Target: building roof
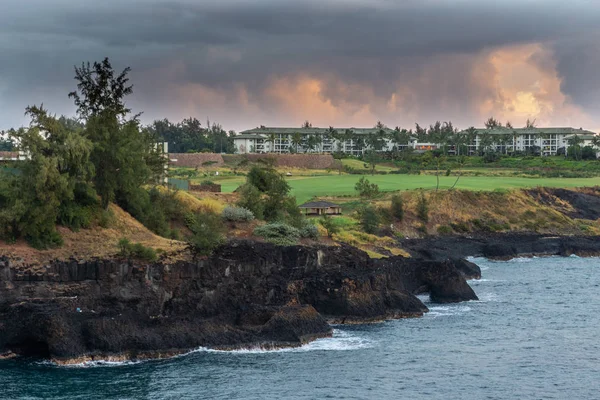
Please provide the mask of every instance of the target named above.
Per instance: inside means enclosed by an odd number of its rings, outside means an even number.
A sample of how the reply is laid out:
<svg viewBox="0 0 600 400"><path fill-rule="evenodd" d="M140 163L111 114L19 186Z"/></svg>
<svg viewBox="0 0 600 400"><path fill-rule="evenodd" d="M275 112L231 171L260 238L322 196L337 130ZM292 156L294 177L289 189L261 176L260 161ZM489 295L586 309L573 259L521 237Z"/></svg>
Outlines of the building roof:
<svg viewBox="0 0 600 400"><path fill-rule="evenodd" d="M595 134L580 134L576 133L578 134L574 134L566 136L565 136L564 140L568 140L575 137L576 136L581 139L584 140L591 140L597 137Z"/></svg>
<svg viewBox="0 0 600 400"><path fill-rule="evenodd" d="M333 203L325 201L315 201L311 202L308 202L303 204L298 207L300 208L325 208L340 207L340 205Z"/></svg>
<svg viewBox="0 0 600 400"><path fill-rule="evenodd" d="M236 139L263 139L267 138L263 135L258 134L246 133L244 133L249 131L246 131L233 137L234 141Z"/></svg>
<svg viewBox="0 0 600 400"><path fill-rule="evenodd" d="M324 134L328 132L330 128L317 128L319 127L303 128L277 127L260 127L241 132L242 135L262 134L263 135L277 134L292 135L296 133L305 134ZM333 128L340 134L344 134L347 130L351 130L354 134L363 135L373 134L378 132L379 128ZM394 132L394 129L385 128L383 129L387 134Z"/></svg>
<svg viewBox="0 0 600 400"><path fill-rule="evenodd" d="M502 127L500 128L480 128L476 129L476 134L484 134L484 133L500 135L504 134L509 135L516 133L520 135L523 134L534 134L541 135L545 134L580 135L594 135L596 133L586 130L568 127L553 127L537 128L539 127L531 128L508 128ZM467 133L467 130L464 130L460 133Z"/></svg>

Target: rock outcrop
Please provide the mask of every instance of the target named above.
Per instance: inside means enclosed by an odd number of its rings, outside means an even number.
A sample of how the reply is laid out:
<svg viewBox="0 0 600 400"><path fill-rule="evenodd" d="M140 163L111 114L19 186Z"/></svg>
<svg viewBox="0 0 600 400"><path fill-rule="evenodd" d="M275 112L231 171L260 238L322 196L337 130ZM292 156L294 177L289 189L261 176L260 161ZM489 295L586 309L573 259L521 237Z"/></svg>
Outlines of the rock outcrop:
<svg viewBox="0 0 600 400"><path fill-rule="evenodd" d="M0 257L0 356L35 355L53 359L58 362L77 362L95 359L123 359L171 356L200 346L225 349L256 346L269 347L298 346L315 339L332 335L328 322L358 323L422 315L428 309L414 294L429 292L434 302L457 302L477 298L453 262L406 259L399 257L381 260L370 259L367 254L352 247L300 246L281 247L250 241L234 241L219 249L212 257L195 262L159 263L144 265L122 260L58 261L34 268Z"/></svg>

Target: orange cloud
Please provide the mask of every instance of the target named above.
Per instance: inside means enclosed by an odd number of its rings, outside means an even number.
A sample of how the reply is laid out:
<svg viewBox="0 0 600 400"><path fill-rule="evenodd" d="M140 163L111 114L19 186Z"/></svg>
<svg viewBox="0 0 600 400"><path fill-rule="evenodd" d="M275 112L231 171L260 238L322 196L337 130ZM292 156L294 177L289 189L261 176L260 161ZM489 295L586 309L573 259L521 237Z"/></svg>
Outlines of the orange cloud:
<svg viewBox="0 0 600 400"><path fill-rule="evenodd" d="M523 125L527 119L535 119L538 126L575 126L588 125L592 123L592 118L581 109L572 103L569 97L561 92L561 80L557 73L556 64L552 52L541 44L529 44L492 50L482 55L481 64L488 66L485 74L474 74L475 84L488 88L490 94L483 100L478 108L480 120L490 116L494 116L502 121L510 120L517 126Z"/></svg>
<svg viewBox="0 0 600 400"><path fill-rule="evenodd" d="M401 76L389 82L384 93L378 93L373 82L357 82L345 81L333 74L322 75L303 73L293 73L271 77L252 91L245 82L233 83L227 87L214 87L201 83L178 83L176 78L186 72L185 65L176 62L158 74L172 82L163 92L168 101L170 118L181 118L189 116L208 117L221 123L228 129L232 127L239 130L261 125L300 126L306 119L316 126L373 126L379 119L391 126L411 127L416 122L427 125L437 120L451 120L459 127L480 126L487 117L493 116L503 122L510 121L516 126L524 126L526 119L535 119L538 126L568 126L593 128L595 124L591 116L575 105L561 90L561 83L553 53L543 44L534 43L524 45L490 49L474 55L456 54L423 59L420 66L407 71L400 70Z"/></svg>

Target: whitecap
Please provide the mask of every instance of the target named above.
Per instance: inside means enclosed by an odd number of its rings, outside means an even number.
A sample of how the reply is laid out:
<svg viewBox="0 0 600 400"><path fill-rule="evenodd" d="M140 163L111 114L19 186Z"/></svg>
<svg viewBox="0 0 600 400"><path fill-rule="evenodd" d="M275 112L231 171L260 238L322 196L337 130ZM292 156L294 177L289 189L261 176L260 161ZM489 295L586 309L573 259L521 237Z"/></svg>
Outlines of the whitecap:
<svg viewBox="0 0 600 400"><path fill-rule="evenodd" d="M66 364L58 364L52 361L48 360L44 360L36 362L35 364L40 365L56 367L65 368L81 368L104 367L116 367L129 366L139 364L147 361L151 361L151 359L146 360L129 360L119 361L101 360L85 361L80 363Z"/></svg>
<svg viewBox="0 0 600 400"><path fill-rule="evenodd" d="M300 347L296 347L276 348L278 349L257 347L229 350L221 350L205 348L199 348L186 354L201 352L236 354L257 354L280 353L292 353L314 351L344 351L355 350L374 347L374 343L370 340L353 334L347 331L334 328L332 337L318 339Z"/></svg>
<svg viewBox="0 0 600 400"><path fill-rule="evenodd" d="M435 318L446 316L461 315L469 312L472 310L471 307L463 305L459 305L455 306L437 306L429 307L429 312L424 315L427 316Z"/></svg>

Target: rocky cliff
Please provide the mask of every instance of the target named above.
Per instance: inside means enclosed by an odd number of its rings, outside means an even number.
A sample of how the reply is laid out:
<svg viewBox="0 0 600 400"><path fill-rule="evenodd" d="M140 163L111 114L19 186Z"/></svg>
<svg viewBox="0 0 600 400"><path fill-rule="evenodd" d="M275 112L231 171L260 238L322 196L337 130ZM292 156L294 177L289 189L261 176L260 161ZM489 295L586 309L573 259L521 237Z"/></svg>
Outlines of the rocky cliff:
<svg viewBox="0 0 600 400"><path fill-rule="evenodd" d="M33 355L52 359L58 362L75 362L97 359L122 359L169 356L202 346L226 349L253 346L274 347L295 346L332 334L328 322L357 323L422 315L428 309L414 294L429 292L434 302L456 302L478 298L464 279L478 274L458 262L405 259L400 257L381 260L370 259L366 253L351 247L301 246L282 247L249 241L234 241L222 247L210 258L194 262L142 265L126 260L56 261L41 267L31 267L5 257L0 259L0 356Z"/></svg>

